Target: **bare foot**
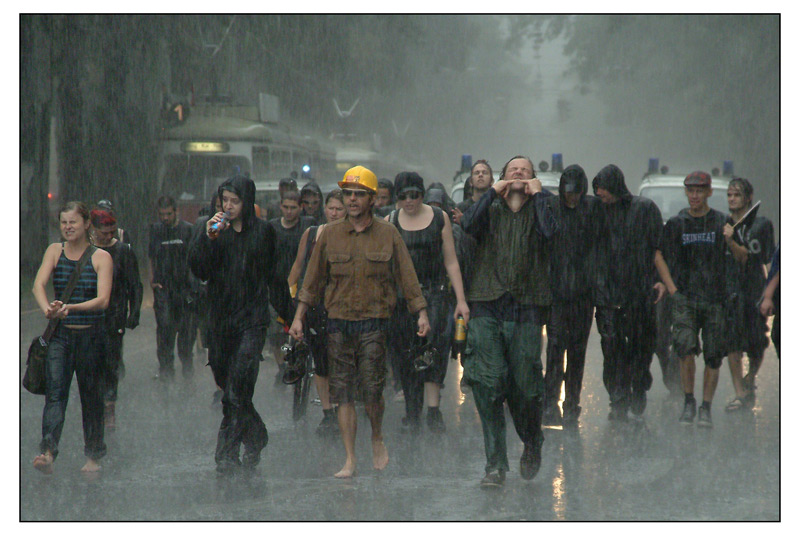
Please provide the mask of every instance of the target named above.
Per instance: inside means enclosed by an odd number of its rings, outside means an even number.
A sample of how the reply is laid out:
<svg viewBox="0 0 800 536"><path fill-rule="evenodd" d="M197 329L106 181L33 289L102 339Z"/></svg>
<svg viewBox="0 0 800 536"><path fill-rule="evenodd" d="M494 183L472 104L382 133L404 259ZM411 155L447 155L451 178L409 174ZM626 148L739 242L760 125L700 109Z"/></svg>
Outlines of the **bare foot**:
<svg viewBox="0 0 800 536"><path fill-rule="evenodd" d="M52 454L48 451L47 453L41 454L34 459L33 464L34 468L38 470L43 473L48 475L53 473L53 463L54 459Z"/></svg>
<svg viewBox="0 0 800 536"><path fill-rule="evenodd" d="M81 472L88 473L93 473L101 471L101 466L93 459L89 458L84 466L81 468Z"/></svg>
<svg viewBox="0 0 800 536"><path fill-rule="evenodd" d="M355 460L350 460L348 459L343 467L339 472L334 475L335 478L352 478L356 474L355 467L356 467Z"/></svg>
<svg viewBox="0 0 800 536"><path fill-rule="evenodd" d="M381 440L372 440L373 454L373 458L374 468L377 470L383 470L387 465L389 460L388 451L383 441Z"/></svg>

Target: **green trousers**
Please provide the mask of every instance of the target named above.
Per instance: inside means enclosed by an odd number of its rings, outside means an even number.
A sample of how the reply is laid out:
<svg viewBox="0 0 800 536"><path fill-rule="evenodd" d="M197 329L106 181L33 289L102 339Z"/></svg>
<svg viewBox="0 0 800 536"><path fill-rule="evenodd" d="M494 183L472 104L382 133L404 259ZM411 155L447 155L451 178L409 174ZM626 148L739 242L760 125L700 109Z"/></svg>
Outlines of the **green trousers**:
<svg viewBox="0 0 800 536"><path fill-rule="evenodd" d="M465 381L471 388L482 425L487 462L486 472L497 470L509 471L507 454L505 417L503 404L507 401L516 431L523 443L538 447L545 440L541 428L542 404L544 389L541 358L542 336L542 326L531 322L526 323L502 321L489 317L478 317L470 320L466 348L463 361Z"/></svg>

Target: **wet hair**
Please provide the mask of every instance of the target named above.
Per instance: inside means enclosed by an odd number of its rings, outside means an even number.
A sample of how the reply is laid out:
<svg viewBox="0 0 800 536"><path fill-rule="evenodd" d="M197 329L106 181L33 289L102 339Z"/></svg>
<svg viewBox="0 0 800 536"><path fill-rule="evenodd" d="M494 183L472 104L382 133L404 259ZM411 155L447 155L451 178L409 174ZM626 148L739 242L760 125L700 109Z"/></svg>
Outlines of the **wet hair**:
<svg viewBox="0 0 800 536"><path fill-rule="evenodd" d="M299 206L301 198L300 193L295 190L289 190L281 193L281 204L284 200L295 201Z"/></svg>
<svg viewBox="0 0 800 536"><path fill-rule="evenodd" d="M295 179L291 178L284 178L279 180L279 189L289 188L290 189L297 190L297 185Z"/></svg>
<svg viewBox="0 0 800 536"><path fill-rule="evenodd" d="M421 193L425 193L424 180L417 172L410 171L402 171L395 176L395 190L398 194L407 188L417 188Z"/></svg>
<svg viewBox="0 0 800 536"><path fill-rule="evenodd" d="M729 187L733 187L739 190L746 199L749 206L752 201L754 190L752 185L749 180L745 178L735 177L729 183Z"/></svg>
<svg viewBox="0 0 800 536"><path fill-rule="evenodd" d="M325 198L325 205L327 205L329 201L333 198L339 200L344 205L344 200L342 190L337 188L328 193Z"/></svg>
<svg viewBox="0 0 800 536"><path fill-rule="evenodd" d="M91 221L92 225L96 228L114 225L117 223L116 219L108 211L99 209L91 210Z"/></svg>
<svg viewBox="0 0 800 536"><path fill-rule="evenodd" d="M87 206L83 202L77 201L69 201L64 204L59 210L58 215L60 220L61 214L72 211L77 211L81 216L85 222L91 220L90 212Z"/></svg>
<svg viewBox="0 0 800 536"><path fill-rule="evenodd" d="M165 195L158 198L156 205L157 209L166 209L170 208L177 209L176 203L174 199L169 196Z"/></svg>
<svg viewBox="0 0 800 536"><path fill-rule="evenodd" d="M394 185L391 180L384 178L378 179L377 189L383 188L388 190L390 195L391 201L394 201Z"/></svg>
<svg viewBox="0 0 800 536"><path fill-rule="evenodd" d="M507 168L511 161L518 159L525 159L530 163L532 171L532 177L536 177L535 167L532 161L529 157L521 155L516 155L508 160L504 165L500 174L500 180L504 179Z"/></svg>
<svg viewBox="0 0 800 536"><path fill-rule="evenodd" d="M470 177L474 171L475 167L480 164L484 165L488 168L490 177L493 177L493 171L490 165L487 160L483 159L478 159L472 166L470 170Z"/></svg>

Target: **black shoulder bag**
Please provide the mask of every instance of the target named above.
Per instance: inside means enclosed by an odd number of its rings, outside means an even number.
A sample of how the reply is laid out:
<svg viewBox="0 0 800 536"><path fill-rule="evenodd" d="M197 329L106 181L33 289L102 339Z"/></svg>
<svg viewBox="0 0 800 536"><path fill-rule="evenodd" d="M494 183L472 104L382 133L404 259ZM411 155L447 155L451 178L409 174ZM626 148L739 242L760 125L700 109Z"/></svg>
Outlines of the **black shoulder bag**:
<svg viewBox="0 0 800 536"><path fill-rule="evenodd" d="M45 363L47 355L49 342L60 320L59 318L52 318L49 323L43 335L35 338L29 347L25 373L22 382L24 388L31 393L44 395L46 391L46 382ZM96 249L90 244L81 257L60 299L64 303L68 302L86 264Z"/></svg>

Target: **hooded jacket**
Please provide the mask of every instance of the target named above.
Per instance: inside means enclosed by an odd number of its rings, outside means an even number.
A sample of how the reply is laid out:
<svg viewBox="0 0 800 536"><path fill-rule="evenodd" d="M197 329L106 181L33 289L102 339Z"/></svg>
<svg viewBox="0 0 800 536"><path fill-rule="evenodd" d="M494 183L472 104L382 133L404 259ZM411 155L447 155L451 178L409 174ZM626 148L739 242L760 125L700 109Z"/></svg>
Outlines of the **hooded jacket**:
<svg viewBox="0 0 800 536"><path fill-rule="evenodd" d="M594 193L603 188L617 197L618 201L612 204L596 202L593 219L597 227L593 259L595 291L595 304L599 306L625 306L643 299L653 298L653 286L658 279L654 264L655 251L658 247L663 225L660 210L652 200L638 196L633 196L626 187L622 171L613 164L602 168L592 182Z"/></svg>
<svg viewBox="0 0 800 536"><path fill-rule="evenodd" d="M208 282L209 325L214 332L231 334L255 327L267 327L269 320L269 302L284 319L291 319L291 300L286 282L277 280L274 268L275 262L275 232L270 225L256 217L254 206L255 196L255 185L251 179L241 176L235 176L222 183L218 190L220 197L225 190L231 191L242 199L243 205L241 217L242 229L238 233L230 226L214 240L209 239L205 232L194 235L189 248L189 261L192 272L200 279Z"/></svg>
<svg viewBox="0 0 800 536"><path fill-rule="evenodd" d="M324 197L318 184L312 180L303 186L300 191L300 195L301 201L308 192L312 192L319 196L320 200L320 207L318 213L314 214L310 214L306 213L304 207L301 215L313 218L314 222L313 225L321 225L327 222L324 213Z"/></svg>
<svg viewBox="0 0 800 536"><path fill-rule="evenodd" d="M592 220L592 215L597 199L587 195L588 187L588 180L582 167L578 165L569 165L560 176L559 195L546 198L552 208L554 217L559 223L551 244L550 267L551 285L554 301L570 301L581 298L591 298L593 267L591 263L592 250L595 239L595 224ZM564 195L568 189L572 192L581 194L576 208L571 208L566 205Z"/></svg>

